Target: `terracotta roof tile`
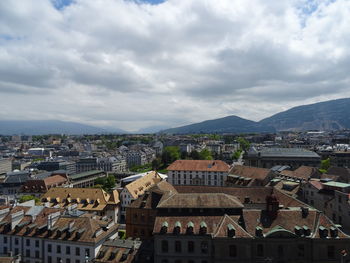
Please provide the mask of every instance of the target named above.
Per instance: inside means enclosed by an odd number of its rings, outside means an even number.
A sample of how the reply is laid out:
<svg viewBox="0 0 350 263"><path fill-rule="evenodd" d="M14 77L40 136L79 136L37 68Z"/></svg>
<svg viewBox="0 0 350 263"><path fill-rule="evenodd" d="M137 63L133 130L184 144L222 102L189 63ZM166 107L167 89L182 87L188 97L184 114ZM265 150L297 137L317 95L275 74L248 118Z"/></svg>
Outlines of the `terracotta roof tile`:
<svg viewBox="0 0 350 263"><path fill-rule="evenodd" d="M175 170L176 171L205 171L228 172L230 168L230 166L226 163L220 160L177 160L171 164L167 169L169 171Z"/></svg>

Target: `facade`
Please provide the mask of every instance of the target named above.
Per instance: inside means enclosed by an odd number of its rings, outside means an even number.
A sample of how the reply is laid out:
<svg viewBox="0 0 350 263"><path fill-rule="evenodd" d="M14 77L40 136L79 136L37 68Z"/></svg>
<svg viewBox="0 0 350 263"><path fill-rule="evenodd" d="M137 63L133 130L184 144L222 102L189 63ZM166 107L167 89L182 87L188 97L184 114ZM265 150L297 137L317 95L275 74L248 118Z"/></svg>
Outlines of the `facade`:
<svg viewBox="0 0 350 263"><path fill-rule="evenodd" d="M4 181L0 183L0 195L3 195L14 196L21 192L20 191L23 185L30 179L30 175L28 171L22 171L18 172L11 172L6 174Z"/></svg>
<svg viewBox="0 0 350 263"><path fill-rule="evenodd" d="M223 186L227 176L230 168L228 164L222 161L218 160L178 160L173 163L167 168L168 172L168 182L174 185L204 185Z"/></svg>
<svg viewBox="0 0 350 263"><path fill-rule="evenodd" d="M126 157L128 168L130 168L134 166L139 166L143 165L147 163L147 159L146 154L141 151L129 151L126 155Z"/></svg>
<svg viewBox="0 0 350 263"><path fill-rule="evenodd" d="M174 192L177 192L173 186L167 182L163 180L153 186L142 195L132 202L126 209L126 236L129 237L139 238L143 240L152 238L152 234L157 213L156 207L163 196L164 195Z"/></svg>
<svg viewBox="0 0 350 263"><path fill-rule="evenodd" d="M335 262L343 260L341 251L350 249L350 237L345 234L332 222L318 210L307 207L280 207L279 199L272 193L265 197L266 206L262 209L245 209L243 204L233 196L219 193L215 194L195 194L188 195L176 194L161 201L157 207L158 213L154 227L155 263L178 263L182 262L205 263L213 262L218 263L225 262L282 262ZM182 205L178 205L180 200Z"/></svg>
<svg viewBox="0 0 350 263"><path fill-rule="evenodd" d="M47 207L59 207L64 208L73 207L81 211L90 213L94 213L100 216L106 216L111 219L115 222L117 222L119 215L119 207L120 205L118 193L115 189L111 194L106 193L103 189L97 188L50 188L41 198L42 203Z"/></svg>
<svg viewBox="0 0 350 263"><path fill-rule="evenodd" d="M76 172L76 165L74 162L62 161L49 161L45 162L40 162L37 167L37 169L41 170L50 171L62 170L66 170L68 174L75 174Z"/></svg>
<svg viewBox="0 0 350 263"><path fill-rule="evenodd" d="M301 190L300 198L305 202L311 205L317 209L323 212L336 223L342 226L342 228L346 233L350 233L350 203L349 205L350 200L349 196L350 192L350 184L330 181L328 180L319 180L313 179L302 185Z"/></svg>
<svg viewBox="0 0 350 263"><path fill-rule="evenodd" d="M335 151L330 154L331 165L338 167L350 168L350 151Z"/></svg>
<svg viewBox="0 0 350 263"><path fill-rule="evenodd" d="M104 219L91 215L85 214L81 216L72 215L65 213L62 209L37 207L25 207L17 206L12 208L8 207L0 210L0 254L14 253L16 255L21 254L22 262L35 263L39 262L52 263L81 263L90 261L96 257L103 243L109 238L114 238L117 234L118 227L112 220Z"/></svg>
<svg viewBox="0 0 350 263"><path fill-rule="evenodd" d="M306 166L319 167L321 159L317 153L305 149L299 148L263 148L258 150L253 147L244 155L245 164L249 166L264 168L271 168L275 166L282 165L286 165L290 166L294 170L301 166Z"/></svg>

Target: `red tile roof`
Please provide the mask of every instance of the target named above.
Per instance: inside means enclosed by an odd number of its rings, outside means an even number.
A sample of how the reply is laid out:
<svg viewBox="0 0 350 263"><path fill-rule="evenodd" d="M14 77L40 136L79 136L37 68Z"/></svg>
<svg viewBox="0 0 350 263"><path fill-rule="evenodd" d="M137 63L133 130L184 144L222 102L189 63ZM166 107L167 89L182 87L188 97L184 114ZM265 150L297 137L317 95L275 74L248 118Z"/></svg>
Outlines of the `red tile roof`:
<svg viewBox="0 0 350 263"><path fill-rule="evenodd" d="M177 160L171 164L167 169L169 171L205 171L228 172L230 168L230 166L226 163L220 160Z"/></svg>

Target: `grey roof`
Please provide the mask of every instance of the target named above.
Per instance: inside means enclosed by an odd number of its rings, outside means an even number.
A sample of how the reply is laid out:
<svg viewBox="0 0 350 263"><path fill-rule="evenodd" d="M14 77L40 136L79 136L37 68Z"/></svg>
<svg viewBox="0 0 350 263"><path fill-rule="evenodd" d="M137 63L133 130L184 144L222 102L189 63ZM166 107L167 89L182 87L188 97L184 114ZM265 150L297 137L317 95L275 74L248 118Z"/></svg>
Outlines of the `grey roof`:
<svg viewBox="0 0 350 263"><path fill-rule="evenodd" d="M261 157L303 157L316 158L320 158L320 156L316 153L315 152L300 148L264 148L259 151Z"/></svg>
<svg viewBox="0 0 350 263"><path fill-rule="evenodd" d="M18 175L7 176L3 184L22 183L24 183L31 178L29 176L28 174L20 174Z"/></svg>

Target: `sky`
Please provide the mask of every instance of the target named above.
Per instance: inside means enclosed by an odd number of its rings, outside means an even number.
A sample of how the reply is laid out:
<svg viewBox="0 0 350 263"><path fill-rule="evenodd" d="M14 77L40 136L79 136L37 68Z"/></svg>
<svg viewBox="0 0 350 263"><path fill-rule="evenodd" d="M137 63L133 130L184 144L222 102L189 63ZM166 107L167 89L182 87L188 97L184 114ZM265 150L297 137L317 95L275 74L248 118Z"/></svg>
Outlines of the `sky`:
<svg viewBox="0 0 350 263"><path fill-rule="evenodd" d="M340 98L350 97L350 0L180 0L0 0L0 120L58 120L78 122L103 127L113 127L131 131L150 126L173 127L231 115L235 115L257 121L295 106Z"/></svg>

